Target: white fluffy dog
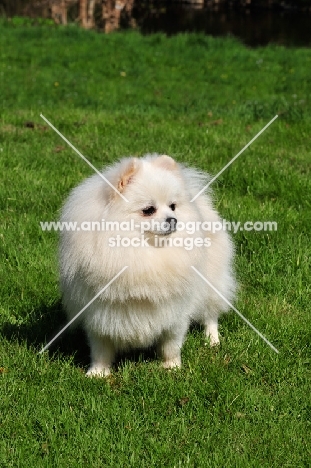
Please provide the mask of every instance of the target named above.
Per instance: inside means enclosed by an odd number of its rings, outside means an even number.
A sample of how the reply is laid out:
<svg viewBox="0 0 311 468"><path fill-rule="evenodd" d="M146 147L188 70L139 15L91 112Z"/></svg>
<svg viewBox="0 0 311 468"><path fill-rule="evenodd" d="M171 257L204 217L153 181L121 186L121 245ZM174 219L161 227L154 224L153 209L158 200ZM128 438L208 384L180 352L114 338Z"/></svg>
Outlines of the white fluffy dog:
<svg viewBox="0 0 311 468"><path fill-rule="evenodd" d="M228 301L232 301L235 293L235 281L232 269L233 248L228 234L223 230L214 231L210 226L221 221L212 204L211 198L204 192L191 203L192 198L207 184L208 176L193 169L182 166L166 155L147 155L142 158L126 158L103 171L103 175L111 185L96 174L86 180L73 190L63 208L61 222L77 222L77 229L62 231L60 246L60 271L63 300L69 319L73 318L85 306L127 265L126 270L94 301L87 308L78 319L86 331L91 349L91 365L86 375L108 375L117 352L135 348L145 348L156 344L164 366L169 368L181 365L181 350L190 322L194 321L203 325L211 345L218 345L218 316L229 309L224 300L200 278L191 266L195 267Z"/></svg>

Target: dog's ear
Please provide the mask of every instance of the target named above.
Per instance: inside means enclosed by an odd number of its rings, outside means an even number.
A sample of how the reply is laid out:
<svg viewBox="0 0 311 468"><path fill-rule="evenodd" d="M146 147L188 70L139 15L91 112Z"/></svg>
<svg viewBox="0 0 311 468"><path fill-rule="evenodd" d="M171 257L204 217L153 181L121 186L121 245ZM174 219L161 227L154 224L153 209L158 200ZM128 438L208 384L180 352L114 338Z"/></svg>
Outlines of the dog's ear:
<svg viewBox="0 0 311 468"><path fill-rule="evenodd" d="M122 166L121 171L117 185L117 188L120 193L122 193L126 187L131 181L131 180L138 170L138 162L137 158L133 158L128 161L126 161L126 164Z"/></svg>
<svg viewBox="0 0 311 468"><path fill-rule="evenodd" d="M153 165L167 170L176 170L177 168L177 164L174 160L174 159L169 156L165 155L161 155L152 161Z"/></svg>

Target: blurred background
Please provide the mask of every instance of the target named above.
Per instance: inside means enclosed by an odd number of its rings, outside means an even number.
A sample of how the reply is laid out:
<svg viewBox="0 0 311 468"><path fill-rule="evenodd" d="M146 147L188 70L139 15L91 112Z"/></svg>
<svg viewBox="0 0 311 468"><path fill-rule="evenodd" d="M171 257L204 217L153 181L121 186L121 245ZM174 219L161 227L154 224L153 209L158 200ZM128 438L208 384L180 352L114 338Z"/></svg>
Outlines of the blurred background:
<svg viewBox="0 0 311 468"><path fill-rule="evenodd" d="M232 35L238 37L247 45L255 47L273 43L289 46L309 46L311 42L311 0L199 0L177 1L119 0L41 0L0 0L0 14L14 22L20 22L26 17L34 21L40 19L49 19L59 24L78 23L84 28L101 30L107 33L117 29L136 28L145 34L161 32L171 35L181 32L202 32L215 36L223 36Z"/></svg>

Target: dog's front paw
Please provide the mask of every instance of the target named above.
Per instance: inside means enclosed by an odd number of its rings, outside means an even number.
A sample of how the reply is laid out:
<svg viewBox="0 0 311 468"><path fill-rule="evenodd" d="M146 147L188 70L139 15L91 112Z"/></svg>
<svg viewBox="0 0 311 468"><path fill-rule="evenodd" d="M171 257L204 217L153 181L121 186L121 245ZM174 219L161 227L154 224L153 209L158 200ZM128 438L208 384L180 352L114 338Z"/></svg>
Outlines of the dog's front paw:
<svg viewBox="0 0 311 468"><path fill-rule="evenodd" d="M107 377L109 374L110 376L110 368L101 366L92 365L88 370L86 373L86 376L89 377L99 377L97 378Z"/></svg>
<svg viewBox="0 0 311 468"><path fill-rule="evenodd" d="M163 361L162 365L165 369L169 369L180 368L181 366L181 360L180 358L176 358L174 359L168 359L164 361Z"/></svg>
<svg viewBox="0 0 311 468"><path fill-rule="evenodd" d="M207 338L207 340L210 342L205 344L208 345L210 345L210 347L215 347L220 345L220 341L218 336L214 336L210 335Z"/></svg>
<svg viewBox="0 0 311 468"><path fill-rule="evenodd" d="M205 330L205 334L206 338L209 342L210 347L214 347L219 345L220 343L218 331L218 326L217 321L209 321L206 325Z"/></svg>

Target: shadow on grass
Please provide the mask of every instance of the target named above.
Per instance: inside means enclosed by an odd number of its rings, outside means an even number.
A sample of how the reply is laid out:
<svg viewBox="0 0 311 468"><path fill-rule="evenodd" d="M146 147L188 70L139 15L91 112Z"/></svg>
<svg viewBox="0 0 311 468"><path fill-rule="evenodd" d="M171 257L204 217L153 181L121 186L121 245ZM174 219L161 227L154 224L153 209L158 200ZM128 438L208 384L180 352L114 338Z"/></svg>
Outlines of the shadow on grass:
<svg viewBox="0 0 311 468"><path fill-rule="evenodd" d="M63 329L68 322L60 300L49 306L42 305L32 313L29 322L21 325L13 324L4 324L1 330L2 336L9 340L15 340L21 343L25 343L39 351ZM85 334L81 328L77 327L69 327L49 346L48 350L52 360L54 356L73 357L75 365L86 367L89 362L89 350Z"/></svg>
<svg viewBox="0 0 311 468"><path fill-rule="evenodd" d="M25 343L30 347L34 348L39 352L48 343L67 325L68 321L62 306L61 299L55 303L49 306L43 305L33 312L31 318L28 323L20 325L7 323L3 325L0 332L3 338L11 341L15 340L20 343ZM67 328L48 348L50 359L62 357L72 358L75 365L79 367L87 368L90 363L90 351L85 333L81 327L76 327L72 326ZM118 355L114 367L116 369L124 364L128 361L133 362L152 361L157 359L155 347L145 349L137 349Z"/></svg>
<svg viewBox="0 0 311 468"><path fill-rule="evenodd" d="M21 325L13 324L4 324L1 330L1 335L8 340L16 340L20 343L25 343L29 346L36 349L38 352L48 343L65 327L68 322L60 300L49 306L43 305L33 313L30 321L26 324ZM68 327L48 348L50 359L67 358L71 358L77 367L82 367L86 369L90 363L90 352L86 335L80 326L75 327ZM115 370L122 366L128 361L134 363L150 361L154 361L158 359L155 347L151 347L146 349L137 349L122 353L117 356L114 366ZM202 333L202 327L197 324L192 324L188 333ZM227 315L222 317L222 323L227 327L229 321L232 322Z"/></svg>

